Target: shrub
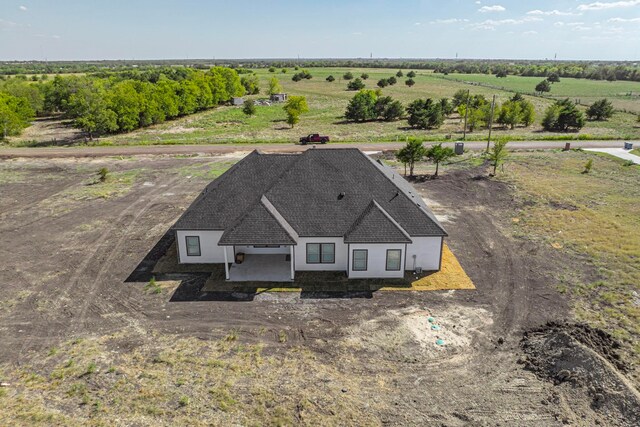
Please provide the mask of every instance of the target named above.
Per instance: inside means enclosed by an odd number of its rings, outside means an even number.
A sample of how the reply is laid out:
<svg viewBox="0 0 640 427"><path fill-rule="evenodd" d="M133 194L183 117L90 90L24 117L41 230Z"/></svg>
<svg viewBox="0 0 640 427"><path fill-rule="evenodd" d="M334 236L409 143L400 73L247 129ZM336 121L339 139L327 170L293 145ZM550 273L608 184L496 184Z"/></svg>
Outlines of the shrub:
<svg viewBox="0 0 640 427"><path fill-rule="evenodd" d="M377 82L377 86L381 88L388 86L388 82L387 79L381 79Z"/></svg>
<svg viewBox="0 0 640 427"><path fill-rule="evenodd" d="M405 83L407 86L412 87L415 83L416 82L412 79L410 78L406 80Z"/></svg>
<svg viewBox="0 0 640 427"><path fill-rule="evenodd" d="M250 116L254 115L256 112L256 107L253 100L245 100L243 106L242 110L245 115Z"/></svg>
<svg viewBox="0 0 640 427"><path fill-rule="evenodd" d="M403 77L403 73L400 69L396 74L396 77L400 78Z"/></svg>
<svg viewBox="0 0 640 427"><path fill-rule="evenodd" d="M589 159L585 164L584 167L583 174L588 174L592 169L593 163L593 159Z"/></svg>
<svg viewBox="0 0 640 427"><path fill-rule="evenodd" d="M348 72L344 74L343 77L344 80L350 80L354 78L353 74L350 72Z"/></svg>
<svg viewBox="0 0 640 427"><path fill-rule="evenodd" d="M407 77L412 78L416 77L416 73L413 71L411 71L407 73Z"/></svg>
<svg viewBox="0 0 640 427"><path fill-rule="evenodd" d="M105 167L103 167L99 169L98 174L100 182L105 182L107 179L109 174L109 170Z"/></svg>
<svg viewBox="0 0 640 427"><path fill-rule="evenodd" d="M326 78L326 81L331 82L335 81L335 80L334 76L330 75Z"/></svg>
<svg viewBox="0 0 640 427"><path fill-rule="evenodd" d="M367 80L369 77L370 76L366 73L362 73L360 77L364 80Z"/></svg>

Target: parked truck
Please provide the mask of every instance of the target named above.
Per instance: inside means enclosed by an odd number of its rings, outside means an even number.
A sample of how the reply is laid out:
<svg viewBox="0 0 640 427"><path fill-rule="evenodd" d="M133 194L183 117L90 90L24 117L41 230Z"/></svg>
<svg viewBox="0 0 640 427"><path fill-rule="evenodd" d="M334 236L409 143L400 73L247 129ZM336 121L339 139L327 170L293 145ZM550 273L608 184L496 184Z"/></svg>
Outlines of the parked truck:
<svg viewBox="0 0 640 427"><path fill-rule="evenodd" d="M318 134L310 134L308 135L300 138L300 143L301 145L305 145L310 143L314 143L325 144L330 141L328 136L322 136Z"/></svg>

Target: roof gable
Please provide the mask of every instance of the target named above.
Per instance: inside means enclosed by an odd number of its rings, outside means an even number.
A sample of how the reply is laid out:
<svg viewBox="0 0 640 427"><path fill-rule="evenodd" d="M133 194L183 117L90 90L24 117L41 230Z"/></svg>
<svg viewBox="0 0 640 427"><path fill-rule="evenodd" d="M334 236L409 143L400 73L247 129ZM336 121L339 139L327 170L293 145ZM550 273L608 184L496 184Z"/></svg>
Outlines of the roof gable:
<svg viewBox="0 0 640 427"><path fill-rule="evenodd" d="M350 230L344 235L344 243L411 243L412 241L404 229L374 200L367 207L364 211L354 223Z"/></svg>
<svg viewBox="0 0 640 427"><path fill-rule="evenodd" d="M260 201L251 208L248 213L243 216L233 225L226 230L220 238L219 245L272 245L276 244L285 245L293 245L297 243L297 234L275 209L267 199L263 196Z"/></svg>

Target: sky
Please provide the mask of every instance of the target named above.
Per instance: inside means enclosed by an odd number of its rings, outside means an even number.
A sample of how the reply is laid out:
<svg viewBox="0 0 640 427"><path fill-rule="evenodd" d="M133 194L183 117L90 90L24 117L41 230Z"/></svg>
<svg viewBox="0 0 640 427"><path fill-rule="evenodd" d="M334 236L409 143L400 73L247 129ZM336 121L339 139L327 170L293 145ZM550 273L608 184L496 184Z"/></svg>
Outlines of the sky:
<svg viewBox="0 0 640 427"><path fill-rule="evenodd" d="M193 0L174 1L162 0L0 0L0 60L196 59L273 58L383 58L465 58L530 59L589 60L640 60L640 0L544 0L536 1L418 0L245 0L241 1Z"/></svg>

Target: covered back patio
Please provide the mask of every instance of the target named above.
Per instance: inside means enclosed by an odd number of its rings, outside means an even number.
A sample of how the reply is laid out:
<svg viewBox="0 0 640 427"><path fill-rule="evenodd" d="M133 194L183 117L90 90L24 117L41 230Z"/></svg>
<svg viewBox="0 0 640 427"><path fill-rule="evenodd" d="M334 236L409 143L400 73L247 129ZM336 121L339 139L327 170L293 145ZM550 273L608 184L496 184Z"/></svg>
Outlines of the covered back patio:
<svg viewBox="0 0 640 427"><path fill-rule="evenodd" d="M291 254L263 254L252 253L244 255L244 261L241 263L227 263L226 277L228 281L242 282L249 281L284 282L294 280L294 272L292 258Z"/></svg>

